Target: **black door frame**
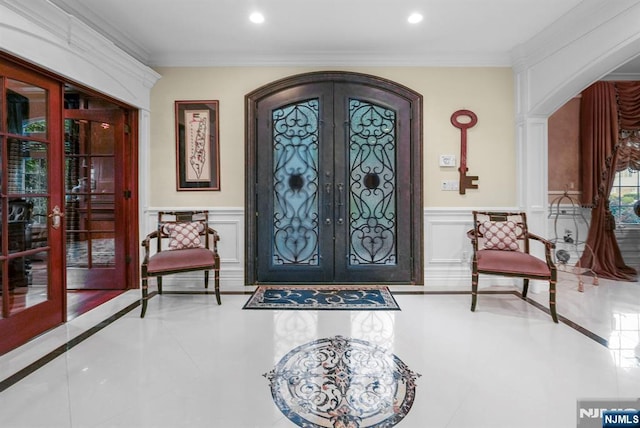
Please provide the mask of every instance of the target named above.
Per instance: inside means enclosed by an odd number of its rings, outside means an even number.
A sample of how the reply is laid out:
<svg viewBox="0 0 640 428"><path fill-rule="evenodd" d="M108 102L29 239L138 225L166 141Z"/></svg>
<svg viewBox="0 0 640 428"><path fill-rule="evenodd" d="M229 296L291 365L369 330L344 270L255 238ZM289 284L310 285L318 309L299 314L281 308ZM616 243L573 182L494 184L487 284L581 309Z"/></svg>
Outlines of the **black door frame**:
<svg viewBox="0 0 640 428"><path fill-rule="evenodd" d="M404 99L409 103L411 112L409 149L411 154L410 164L411 172L411 203L409 207L412 227L410 271L410 281L401 281L402 284L424 284L423 235L423 198L422 185L423 181L422 162L422 96L409 88L389 80L375 76L360 73L336 71L324 71L300 74L278 80L255 90L245 96L245 191L245 285L254 285L258 283L258 271L257 198L258 186L256 169L258 153L258 135L257 131L258 105L263 99L281 91L313 83L350 83L366 86L391 93ZM384 281L390 284L394 281Z"/></svg>

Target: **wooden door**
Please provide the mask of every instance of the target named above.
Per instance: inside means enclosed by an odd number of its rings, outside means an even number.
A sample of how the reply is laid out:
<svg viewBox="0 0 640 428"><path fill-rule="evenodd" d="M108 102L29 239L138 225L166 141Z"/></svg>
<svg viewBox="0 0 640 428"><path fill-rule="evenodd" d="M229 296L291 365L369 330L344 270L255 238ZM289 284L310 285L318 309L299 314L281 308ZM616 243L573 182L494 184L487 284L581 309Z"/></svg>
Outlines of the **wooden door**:
<svg viewBox="0 0 640 428"><path fill-rule="evenodd" d="M305 76L297 81L277 82L274 87L260 90L248 96L249 129L247 149L251 171L248 180L248 245L247 283L422 283L422 243L420 135L413 118L420 109L420 96L405 97L376 79L361 75L325 73Z"/></svg>
<svg viewBox="0 0 640 428"><path fill-rule="evenodd" d="M0 355L67 320L66 298L67 284L69 289L122 289L137 288L139 279L138 266L137 154L135 133L127 130L137 128L136 110L103 96L78 87L34 66L0 53Z"/></svg>
<svg viewBox="0 0 640 428"><path fill-rule="evenodd" d="M64 225L64 190L61 169L63 164L61 119L62 93L61 83L0 59L0 88L2 102L0 106L0 208L1 214L0 237L0 296L2 303L0 318L0 354L65 321L64 284Z"/></svg>
<svg viewBox="0 0 640 428"><path fill-rule="evenodd" d="M109 109L92 108L84 109L65 109L65 127L66 243L67 289L126 289L126 240L124 206L126 200L125 165L125 140L124 111L117 107Z"/></svg>

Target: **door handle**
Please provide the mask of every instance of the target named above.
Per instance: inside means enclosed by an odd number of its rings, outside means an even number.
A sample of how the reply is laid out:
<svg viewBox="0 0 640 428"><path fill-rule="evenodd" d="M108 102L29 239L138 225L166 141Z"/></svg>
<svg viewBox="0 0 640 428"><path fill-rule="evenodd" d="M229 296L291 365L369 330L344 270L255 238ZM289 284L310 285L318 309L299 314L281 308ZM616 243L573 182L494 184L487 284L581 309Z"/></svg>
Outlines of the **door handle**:
<svg viewBox="0 0 640 428"><path fill-rule="evenodd" d="M342 207L344 206L344 202L343 198L344 194L344 185L343 183L339 183L337 184L338 196L337 207L338 211L338 215L337 224L341 225L342 223L343 225L344 220L342 216Z"/></svg>
<svg viewBox="0 0 640 428"><path fill-rule="evenodd" d="M63 211L62 213L58 205L56 205L53 209L51 215L50 213L48 217L52 219L52 227L55 229L59 229L61 225L61 218L65 216L64 215Z"/></svg>
<svg viewBox="0 0 640 428"><path fill-rule="evenodd" d="M326 213L325 224L327 225L331 225L332 221L331 216L331 204L332 206L331 199L332 185L331 183L327 183L326 185L325 183L325 190L326 196L325 194L326 206Z"/></svg>

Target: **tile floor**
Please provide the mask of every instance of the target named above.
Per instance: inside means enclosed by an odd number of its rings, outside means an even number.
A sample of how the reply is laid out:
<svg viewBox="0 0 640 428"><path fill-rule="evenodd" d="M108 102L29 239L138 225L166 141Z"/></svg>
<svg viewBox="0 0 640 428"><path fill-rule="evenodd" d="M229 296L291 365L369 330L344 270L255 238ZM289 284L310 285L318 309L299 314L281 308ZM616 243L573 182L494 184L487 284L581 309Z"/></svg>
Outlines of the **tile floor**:
<svg viewBox="0 0 640 428"><path fill-rule="evenodd" d="M586 281L584 293L579 293L573 276L563 274L559 283L558 308L562 323L556 324L535 303L546 307L548 293L530 293L531 302L523 301L504 287L489 288L505 294L480 294L476 313L469 312L469 294L433 293L434 287L390 287L402 311L304 311L242 310L249 295L224 294L222 306L216 305L214 296L173 294L152 297L146 317L140 320L137 290L124 294L17 349L0 357L0 427L130 427L296 427L274 404L267 375L290 350L308 342L337 335L368 342L397 356L417 375L413 406L397 427L490 428L560 428L577 427L577 399L640 398L640 363L635 354L640 338L640 284L601 280L597 288Z"/></svg>

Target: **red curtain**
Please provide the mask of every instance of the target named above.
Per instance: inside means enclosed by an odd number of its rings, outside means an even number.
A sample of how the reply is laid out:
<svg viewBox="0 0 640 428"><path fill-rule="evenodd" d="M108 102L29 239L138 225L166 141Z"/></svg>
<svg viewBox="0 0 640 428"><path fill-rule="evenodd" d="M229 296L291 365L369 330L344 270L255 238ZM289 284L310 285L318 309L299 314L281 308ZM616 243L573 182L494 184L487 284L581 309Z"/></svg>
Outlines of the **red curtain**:
<svg viewBox="0 0 640 428"><path fill-rule="evenodd" d="M616 82L617 100L619 111L619 126L620 130L616 168L618 172L628 168L636 170L640 170L640 82L634 81L627 82Z"/></svg>
<svg viewBox="0 0 640 428"><path fill-rule="evenodd" d="M582 163L582 203L592 207L591 221L586 243L593 252L585 251L580 261L581 266L590 267L599 277L627 281L636 281L637 271L625 264L620 252L615 235L615 221L609 209L609 196L617 169L619 155L623 152L620 148L619 134L622 126L636 126L640 129L640 105L637 101L640 97L639 84L635 86L610 82L596 82L582 92L581 105L580 132Z"/></svg>

